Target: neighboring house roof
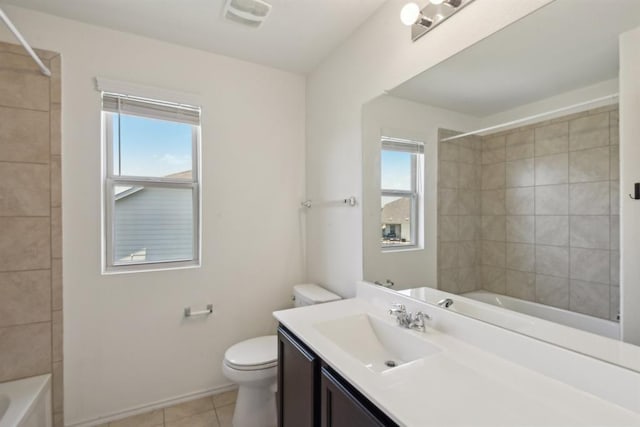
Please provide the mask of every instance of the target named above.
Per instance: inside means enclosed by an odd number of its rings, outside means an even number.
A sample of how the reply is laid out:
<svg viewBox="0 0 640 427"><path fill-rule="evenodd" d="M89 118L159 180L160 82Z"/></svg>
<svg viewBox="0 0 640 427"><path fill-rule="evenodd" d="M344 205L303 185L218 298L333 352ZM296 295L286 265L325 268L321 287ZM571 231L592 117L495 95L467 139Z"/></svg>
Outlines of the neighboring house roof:
<svg viewBox="0 0 640 427"><path fill-rule="evenodd" d="M115 194L115 200L117 201L127 197L140 191L145 188L141 186L130 187L126 188L118 193ZM187 179L192 179L192 171L190 170L184 171L175 173L164 176L164 178Z"/></svg>
<svg viewBox="0 0 640 427"><path fill-rule="evenodd" d="M411 213L410 199L405 197L406 198L400 198L385 205L381 208L382 214L382 223L401 224L410 224L410 211Z"/></svg>

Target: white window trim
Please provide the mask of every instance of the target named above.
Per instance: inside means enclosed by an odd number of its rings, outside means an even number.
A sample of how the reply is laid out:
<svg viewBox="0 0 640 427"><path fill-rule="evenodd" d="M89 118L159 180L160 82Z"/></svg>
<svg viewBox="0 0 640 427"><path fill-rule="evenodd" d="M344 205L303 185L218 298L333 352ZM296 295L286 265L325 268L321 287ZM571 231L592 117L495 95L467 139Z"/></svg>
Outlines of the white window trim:
<svg viewBox="0 0 640 427"><path fill-rule="evenodd" d="M113 176L113 121L112 113L104 112L101 107L101 154L102 158L101 167L101 196L102 274L120 274L169 270L191 268L197 268L201 267L202 239L202 203L201 178L201 126L192 125L192 181L187 181L161 177L157 178L153 177ZM193 244L193 258L188 260L156 261L125 264L115 264L114 245L113 246L115 229L113 225L113 213L115 205L115 198L113 194L113 189L117 184L128 186L142 185L147 187L178 188L191 188L194 193L193 202L194 229Z"/></svg>
<svg viewBox="0 0 640 427"><path fill-rule="evenodd" d="M411 228L411 240L412 244L398 245L386 245L381 242L380 247L383 252L410 251L419 249L423 249L420 231L422 222L420 218L422 210L422 202L423 198L421 193L422 189L418 182L420 176L423 176L424 162L424 153L417 153L412 153L411 168L411 190L393 190L381 188L380 193L380 197L406 197L411 199L411 216L410 220ZM381 145L380 152L385 151L404 151L402 150L393 150L393 148L385 148L385 142L407 144L420 145L424 148L424 142L400 138L396 138L383 136L380 141Z"/></svg>

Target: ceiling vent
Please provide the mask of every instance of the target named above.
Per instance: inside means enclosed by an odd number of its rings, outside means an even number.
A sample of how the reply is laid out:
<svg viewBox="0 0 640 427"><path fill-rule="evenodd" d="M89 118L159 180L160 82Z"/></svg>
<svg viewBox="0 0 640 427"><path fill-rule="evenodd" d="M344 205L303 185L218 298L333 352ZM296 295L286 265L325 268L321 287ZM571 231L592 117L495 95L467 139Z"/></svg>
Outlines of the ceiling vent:
<svg viewBox="0 0 640 427"><path fill-rule="evenodd" d="M227 0L224 7L223 12L225 19L253 28L258 28L263 24L270 12L272 6L264 1L260 0Z"/></svg>

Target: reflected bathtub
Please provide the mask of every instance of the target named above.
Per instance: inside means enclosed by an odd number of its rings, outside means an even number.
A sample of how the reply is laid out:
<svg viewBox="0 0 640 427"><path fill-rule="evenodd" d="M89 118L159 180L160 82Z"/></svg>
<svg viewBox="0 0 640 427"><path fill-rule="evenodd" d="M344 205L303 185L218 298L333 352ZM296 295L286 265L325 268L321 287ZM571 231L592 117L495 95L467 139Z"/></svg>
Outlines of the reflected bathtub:
<svg viewBox="0 0 640 427"><path fill-rule="evenodd" d="M0 383L0 427L51 427L52 423L51 388L51 376L48 374L15 381Z"/></svg>

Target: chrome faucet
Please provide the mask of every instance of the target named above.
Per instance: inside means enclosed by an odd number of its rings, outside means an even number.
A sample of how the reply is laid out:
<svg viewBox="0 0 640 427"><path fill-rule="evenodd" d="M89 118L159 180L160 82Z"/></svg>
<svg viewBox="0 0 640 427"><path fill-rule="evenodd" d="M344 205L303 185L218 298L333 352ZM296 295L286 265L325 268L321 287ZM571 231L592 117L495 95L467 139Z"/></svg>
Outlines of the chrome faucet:
<svg viewBox="0 0 640 427"><path fill-rule="evenodd" d="M415 314L406 311L406 307L402 304L396 303L398 304L393 304L393 308L389 309L389 314L395 316L399 326L409 329L413 329L425 332L425 320L430 320L431 318L429 315L420 311Z"/></svg>
<svg viewBox="0 0 640 427"><path fill-rule="evenodd" d="M445 298L437 302L437 305L441 307L447 308L451 306L454 302L453 300L449 298Z"/></svg>
<svg viewBox="0 0 640 427"><path fill-rule="evenodd" d="M376 285L388 288L392 287L396 284L394 282L389 279L387 279L385 284L384 284L379 281L374 281L374 285L375 283Z"/></svg>

